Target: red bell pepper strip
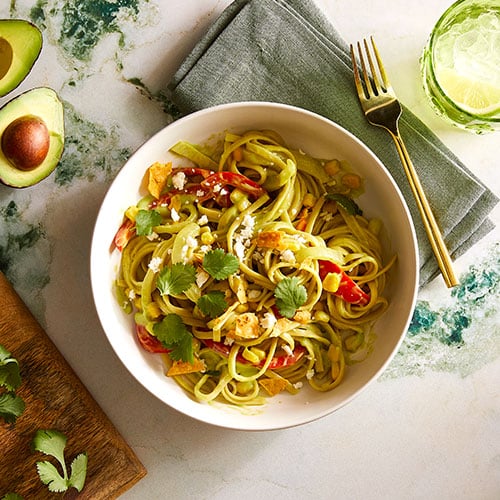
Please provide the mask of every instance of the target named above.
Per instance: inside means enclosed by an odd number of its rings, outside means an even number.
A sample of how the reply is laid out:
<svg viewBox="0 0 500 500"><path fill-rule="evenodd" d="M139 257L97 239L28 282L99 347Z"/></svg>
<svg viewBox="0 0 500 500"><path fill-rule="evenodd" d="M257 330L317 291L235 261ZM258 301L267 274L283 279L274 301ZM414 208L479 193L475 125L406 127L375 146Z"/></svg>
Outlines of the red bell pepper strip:
<svg viewBox="0 0 500 500"><path fill-rule="evenodd" d="M165 347L155 336L151 335L143 325L137 324L136 323L135 328L137 338L142 348L147 351L153 353L167 353L171 351Z"/></svg>
<svg viewBox="0 0 500 500"><path fill-rule="evenodd" d="M261 185L241 174L232 172L222 171L213 174L206 178L201 183L202 188L208 188L213 193L215 198L218 203L225 207L230 206L231 203L229 199L230 192L226 187L229 186L239 189L247 194L255 200L266 194L266 190Z"/></svg>
<svg viewBox="0 0 500 500"><path fill-rule="evenodd" d="M277 355L273 357L268 367L270 369L278 369L287 367L297 363L302 358L306 351L306 349L301 345L296 345L292 354ZM221 342L217 342L210 339L203 339L202 341L206 346L224 356L228 357L230 353L231 347ZM237 363L250 364L259 367L264 366L266 360L262 360L257 364L252 363L246 359L238 352L236 359Z"/></svg>
<svg viewBox="0 0 500 500"><path fill-rule="evenodd" d="M370 299L370 295L365 292L336 264L330 261L319 260L319 276L322 281L330 273L341 274L341 281L338 290L333 294L340 297L348 303L359 305L365 305L369 303Z"/></svg>
<svg viewBox="0 0 500 500"><path fill-rule="evenodd" d="M113 241L112 248L113 250L113 245L121 252L128 242L135 234L135 223L126 217L115 235Z"/></svg>

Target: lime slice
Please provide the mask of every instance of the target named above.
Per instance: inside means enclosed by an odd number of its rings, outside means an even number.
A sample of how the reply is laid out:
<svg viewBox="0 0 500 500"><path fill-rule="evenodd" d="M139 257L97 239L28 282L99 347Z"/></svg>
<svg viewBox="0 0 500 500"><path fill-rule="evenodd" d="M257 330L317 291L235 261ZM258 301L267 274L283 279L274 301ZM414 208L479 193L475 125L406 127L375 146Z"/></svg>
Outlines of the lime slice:
<svg viewBox="0 0 500 500"><path fill-rule="evenodd" d="M500 87L459 74L455 70L448 68L444 68L436 74L437 80L444 93L460 107L465 111L471 114L478 115L487 115L494 114L500 111Z"/></svg>

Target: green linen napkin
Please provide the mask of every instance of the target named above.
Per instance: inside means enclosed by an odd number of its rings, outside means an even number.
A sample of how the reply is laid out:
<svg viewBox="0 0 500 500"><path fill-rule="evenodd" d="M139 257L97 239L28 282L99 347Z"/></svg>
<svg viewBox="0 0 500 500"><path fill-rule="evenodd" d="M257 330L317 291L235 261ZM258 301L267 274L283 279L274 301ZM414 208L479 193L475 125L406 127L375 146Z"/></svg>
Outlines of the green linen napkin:
<svg viewBox="0 0 500 500"><path fill-rule="evenodd" d="M310 110L331 119L357 136L376 154L390 171L405 197L415 224L419 246L420 270L420 284L424 285L439 272L413 197L394 145L387 132L369 124L362 113L354 87L349 53L347 44L311 0L235 0L221 15L181 65L169 85L173 101L184 114L217 104L239 101L270 101L290 104ZM434 135L423 123L405 109L400 124L401 132L451 253L455 258L467 250L494 227L487 216L498 200Z"/></svg>

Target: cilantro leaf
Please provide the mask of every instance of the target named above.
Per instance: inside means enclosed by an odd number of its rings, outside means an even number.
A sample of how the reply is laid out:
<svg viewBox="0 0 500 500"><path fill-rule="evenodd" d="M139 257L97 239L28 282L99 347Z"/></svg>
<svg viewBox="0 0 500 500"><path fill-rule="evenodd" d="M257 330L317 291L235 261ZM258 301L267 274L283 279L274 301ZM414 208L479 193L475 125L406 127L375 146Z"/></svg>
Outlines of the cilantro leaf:
<svg viewBox="0 0 500 500"><path fill-rule="evenodd" d="M280 313L287 318L291 318L295 315L296 309L305 303L307 299L307 292L305 287L299 283L298 277L286 277L277 284L274 294L276 301L276 305Z"/></svg>
<svg viewBox="0 0 500 500"><path fill-rule="evenodd" d="M211 291L204 295L199 298L197 302L197 305L203 314L212 318L214 318L220 315L227 309L228 305L225 299L225 294L221 291Z"/></svg>
<svg viewBox="0 0 500 500"><path fill-rule="evenodd" d="M11 357L11 353L2 345L0 343L0 386L4 387L10 391L15 391L21 384L21 379L18 361Z"/></svg>
<svg viewBox="0 0 500 500"><path fill-rule="evenodd" d="M170 350L169 354L172 359L186 361L190 363L194 362L192 341L193 337L183 322L181 317L176 314L167 314L160 323L153 324L153 332L158 339Z"/></svg>
<svg viewBox="0 0 500 500"><path fill-rule="evenodd" d="M5 393L0 395L0 416L6 423L10 424L14 424L16 420L23 412L25 408L25 404L23 400L18 396L13 393Z"/></svg>
<svg viewBox="0 0 500 500"><path fill-rule="evenodd" d="M51 429L47 430L40 429L36 433L32 441L32 448L47 455L54 457L62 467L63 475L61 475L55 466L48 461L40 461L36 463L38 474L42 483L48 486L49 491L56 492L64 492L69 488L73 487L80 491L82 490L85 480L87 468L87 457L86 453L82 453L75 458L71 465L71 473L68 477L68 473L65 461L64 452L67 440L66 436L59 431Z"/></svg>
<svg viewBox="0 0 500 500"><path fill-rule="evenodd" d="M177 295L187 290L196 281L196 268L191 264L177 263L172 266L163 268L157 279L157 287L162 295Z"/></svg>
<svg viewBox="0 0 500 500"><path fill-rule="evenodd" d="M88 460L87 453L83 452L75 457L71 464L71 482L72 487L76 488L79 492L83 489L86 477L87 466Z"/></svg>
<svg viewBox="0 0 500 500"><path fill-rule="evenodd" d="M54 492L65 492L68 488L67 480L65 478L61 477L57 469L51 462L47 461L40 461L36 463L36 465L38 474L42 483L48 486L49 491Z"/></svg>
<svg viewBox="0 0 500 500"><path fill-rule="evenodd" d="M224 250L219 248L208 252L204 256L203 263L203 267L211 276L217 280L223 280L227 278L238 270L239 266L238 258L234 255L224 252Z"/></svg>
<svg viewBox="0 0 500 500"><path fill-rule="evenodd" d="M153 234L153 228L161 223L162 219L161 215L155 210L148 210L140 209L136 215L136 231L137 235L142 235L147 236Z"/></svg>

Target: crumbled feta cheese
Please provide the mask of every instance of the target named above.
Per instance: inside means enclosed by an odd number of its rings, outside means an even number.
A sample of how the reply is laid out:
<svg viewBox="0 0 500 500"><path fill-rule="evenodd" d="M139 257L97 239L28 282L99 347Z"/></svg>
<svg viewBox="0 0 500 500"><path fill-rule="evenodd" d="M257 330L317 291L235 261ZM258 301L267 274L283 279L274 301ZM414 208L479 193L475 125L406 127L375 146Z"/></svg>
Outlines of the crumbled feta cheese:
<svg viewBox="0 0 500 500"><path fill-rule="evenodd" d="M190 248L195 248L198 246L198 242L196 238L192 236L188 236L186 239L186 243L189 249Z"/></svg>
<svg viewBox="0 0 500 500"><path fill-rule="evenodd" d="M197 190L196 192L196 196L200 198L204 196L205 194L206 193L202 190Z"/></svg>
<svg viewBox="0 0 500 500"><path fill-rule="evenodd" d="M181 190L184 188L186 180L186 176L184 172L179 172L172 176L172 182L175 189Z"/></svg>
<svg viewBox="0 0 500 500"><path fill-rule="evenodd" d="M154 273L158 273L160 271L160 267L162 263L162 261L161 257L156 257L152 258L148 265L148 268L152 270Z"/></svg>
<svg viewBox="0 0 500 500"><path fill-rule="evenodd" d="M296 389L301 389L303 386L303 382L300 381L293 384L293 387Z"/></svg>
<svg viewBox="0 0 500 500"><path fill-rule="evenodd" d="M128 298L131 302L132 301L136 298L136 294L134 290L132 288L131 290L129 290L128 294Z"/></svg>
<svg viewBox="0 0 500 500"><path fill-rule="evenodd" d="M209 278L209 274L205 271L201 269L197 271L196 276L196 282L197 286L201 288L206 282Z"/></svg>
<svg viewBox="0 0 500 500"><path fill-rule="evenodd" d="M315 373L313 369L311 369L306 372L306 376L307 380L311 380L314 376Z"/></svg>
<svg viewBox="0 0 500 500"><path fill-rule="evenodd" d="M201 226L204 225L208 223L208 219L207 215L203 214L198 220L198 224Z"/></svg>
<svg viewBox="0 0 500 500"><path fill-rule="evenodd" d="M289 249L285 249L287 250L282 251L280 255L281 260L288 263L295 263L296 261L295 255L293 251Z"/></svg>
<svg viewBox="0 0 500 500"><path fill-rule="evenodd" d="M178 213L175 209L176 208L172 208L171 211L171 217L174 222L178 222L180 219L180 217Z"/></svg>
<svg viewBox="0 0 500 500"><path fill-rule="evenodd" d="M228 337L226 336L224 340L224 345L231 346L234 342L235 339L230 337Z"/></svg>
<svg viewBox="0 0 500 500"><path fill-rule="evenodd" d="M245 247L244 245L240 240L236 241L233 248L236 255L240 260L243 260L245 255Z"/></svg>
<svg viewBox="0 0 500 500"><path fill-rule="evenodd" d="M277 320L276 316L271 312L266 312L260 320L260 326L265 329L271 328L276 324Z"/></svg>
<svg viewBox="0 0 500 500"><path fill-rule="evenodd" d="M201 254L205 254L209 252L212 248L211 245L202 245L199 250Z"/></svg>
<svg viewBox="0 0 500 500"><path fill-rule="evenodd" d="M248 290L247 295L248 298L252 300L254 300L258 298L261 294L262 293L258 290L250 289L252 290Z"/></svg>
<svg viewBox="0 0 500 500"><path fill-rule="evenodd" d="M153 241L159 239L159 234L153 231L152 233L146 236L149 241Z"/></svg>

